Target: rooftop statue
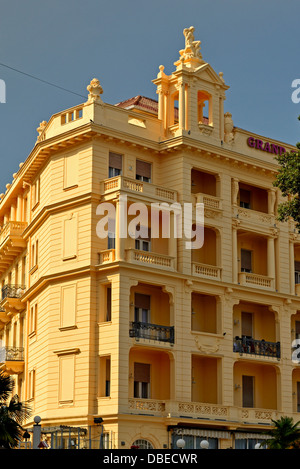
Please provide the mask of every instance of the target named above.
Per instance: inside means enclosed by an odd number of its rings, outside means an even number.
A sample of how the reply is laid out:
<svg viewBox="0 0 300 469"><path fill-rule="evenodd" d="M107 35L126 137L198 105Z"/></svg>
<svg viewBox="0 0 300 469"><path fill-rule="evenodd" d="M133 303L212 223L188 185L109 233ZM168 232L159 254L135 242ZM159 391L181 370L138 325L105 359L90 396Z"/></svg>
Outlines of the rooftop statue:
<svg viewBox="0 0 300 469"><path fill-rule="evenodd" d="M182 55L185 59L194 58L202 59L202 56L200 52L200 47L201 41L195 41L194 38L194 29L195 29L192 25L190 28L186 28L182 31L185 37L185 49L180 51L181 57Z"/></svg>

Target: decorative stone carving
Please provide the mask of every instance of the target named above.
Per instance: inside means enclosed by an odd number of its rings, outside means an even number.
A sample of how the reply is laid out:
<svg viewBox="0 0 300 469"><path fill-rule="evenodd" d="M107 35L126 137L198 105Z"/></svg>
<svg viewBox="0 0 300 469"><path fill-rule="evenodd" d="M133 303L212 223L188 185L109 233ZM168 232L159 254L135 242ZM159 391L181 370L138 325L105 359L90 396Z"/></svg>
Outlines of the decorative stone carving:
<svg viewBox="0 0 300 469"><path fill-rule="evenodd" d="M195 342L198 349L203 353L207 354L216 353L219 349L219 341L218 339L202 337L197 335L195 338Z"/></svg>
<svg viewBox="0 0 300 469"><path fill-rule="evenodd" d="M233 143L234 141L234 135L233 131L234 127L232 118L232 114L228 112L227 111L224 115L224 141L227 143Z"/></svg>
<svg viewBox="0 0 300 469"><path fill-rule="evenodd" d="M94 78L95 79L92 79L90 83L87 87L88 93L89 91L88 99L88 103L95 102L103 103L100 96L103 92L103 90L98 79Z"/></svg>
<svg viewBox="0 0 300 469"><path fill-rule="evenodd" d="M37 141L41 141L43 132L47 125L47 121L43 120L45 121L42 121L37 129L38 134L39 134L37 138Z"/></svg>
<svg viewBox="0 0 300 469"><path fill-rule="evenodd" d="M180 60L174 65L177 65L198 66L203 63L202 56L200 51L200 47L201 41L194 41L194 29L195 29L192 25L190 28L186 28L182 31L185 37L185 49L179 50L180 56Z"/></svg>

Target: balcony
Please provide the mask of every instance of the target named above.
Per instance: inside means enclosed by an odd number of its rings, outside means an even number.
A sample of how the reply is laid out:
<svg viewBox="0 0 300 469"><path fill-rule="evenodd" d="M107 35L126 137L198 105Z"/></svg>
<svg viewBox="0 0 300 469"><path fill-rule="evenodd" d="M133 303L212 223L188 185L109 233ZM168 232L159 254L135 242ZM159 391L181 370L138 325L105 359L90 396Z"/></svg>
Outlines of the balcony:
<svg viewBox="0 0 300 469"><path fill-rule="evenodd" d="M26 289L26 287L22 285L18 285L6 284L2 289L2 294L1 307L9 314L15 314L19 312L25 308L25 306L21 299Z"/></svg>
<svg viewBox="0 0 300 469"><path fill-rule="evenodd" d="M236 337L233 342L233 351L237 352L241 355L243 354L247 354L268 357L280 359L281 354L280 351L280 342L270 342L262 340L256 340L252 338L242 337Z"/></svg>
<svg viewBox="0 0 300 469"><path fill-rule="evenodd" d="M113 194L117 191L123 191L129 194L138 194L148 199L153 199L159 201L163 201L172 203L177 201L177 191L163 187L155 185L151 183L141 181L121 176L118 176L110 178L101 181L101 195L106 196Z"/></svg>
<svg viewBox="0 0 300 469"><path fill-rule="evenodd" d="M18 222L10 221L3 227L0 233L0 273L4 272L11 264L14 259L27 247L27 243L22 237L23 232L27 226L27 222Z"/></svg>
<svg viewBox="0 0 300 469"><path fill-rule="evenodd" d="M0 347L0 369L10 374L18 374L23 372L24 368L24 347Z"/></svg>
<svg viewBox="0 0 300 469"><path fill-rule="evenodd" d="M129 336L137 339L141 338L151 340L173 344L174 344L174 326L163 326L155 324L151 324L142 322L131 322L130 325Z"/></svg>
<svg viewBox="0 0 300 469"><path fill-rule="evenodd" d="M145 251L138 250L134 249L126 249L126 260L131 263L147 266L156 267L161 269L175 271L174 264L175 259L172 257L167 255Z"/></svg>
<svg viewBox="0 0 300 469"><path fill-rule="evenodd" d="M270 277L263 275L257 274L250 272L240 272L239 275L239 284L242 285L259 288L268 289L274 289L274 279Z"/></svg>
<svg viewBox="0 0 300 469"><path fill-rule="evenodd" d="M219 267L205 264L197 263L192 263L192 275L199 276L199 277L212 279L219 280L221 279L221 268Z"/></svg>

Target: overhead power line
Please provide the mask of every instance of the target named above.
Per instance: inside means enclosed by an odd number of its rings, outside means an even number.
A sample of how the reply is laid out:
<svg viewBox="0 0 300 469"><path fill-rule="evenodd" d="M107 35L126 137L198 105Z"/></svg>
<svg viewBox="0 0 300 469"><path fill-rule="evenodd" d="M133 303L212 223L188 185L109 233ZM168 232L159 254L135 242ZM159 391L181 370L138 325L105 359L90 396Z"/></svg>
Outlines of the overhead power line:
<svg viewBox="0 0 300 469"><path fill-rule="evenodd" d="M40 82L59 89L66 92L76 95L82 98L87 99L87 97L81 94L68 89L60 86L51 82L45 80L17 69L15 68L2 63L0 63L0 66L4 67L21 74L33 79L34 79Z"/></svg>

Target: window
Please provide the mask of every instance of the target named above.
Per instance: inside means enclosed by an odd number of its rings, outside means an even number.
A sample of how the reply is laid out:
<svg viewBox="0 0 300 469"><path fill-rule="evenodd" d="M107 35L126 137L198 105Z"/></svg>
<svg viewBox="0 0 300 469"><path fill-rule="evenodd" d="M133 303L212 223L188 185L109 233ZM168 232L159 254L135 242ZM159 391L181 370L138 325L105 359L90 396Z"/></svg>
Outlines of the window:
<svg viewBox="0 0 300 469"><path fill-rule="evenodd" d="M295 324L295 339L300 339L300 321L297 321L296 319Z"/></svg>
<svg viewBox="0 0 300 469"><path fill-rule="evenodd" d="M150 364L138 363L134 363L134 397L137 398L150 398Z"/></svg>
<svg viewBox="0 0 300 469"><path fill-rule="evenodd" d="M150 322L150 297L151 296L143 294L137 293L135 295L135 322L151 323Z"/></svg>
<svg viewBox="0 0 300 469"><path fill-rule="evenodd" d="M28 374L28 399L34 399L35 395L35 370L33 369L34 370L30 370Z"/></svg>
<svg viewBox="0 0 300 469"><path fill-rule="evenodd" d="M151 182L151 164L147 162L139 160L136 160L136 179L139 180L146 182Z"/></svg>
<svg viewBox="0 0 300 469"><path fill-rule="evenodd" d="M153 448L152 444L148 441L144 439L138 439L137 441L136 439L132 445L134 447L138 447L140 449L153 449Z"/></svg>
<svg viewBox="0 0 300 469"><path fill-rule="evenodd" d="M100 357L100 373L99 392L99 396L102 397L110 397L111 368L111 360L110 356L104 356Z"/></svg>
<svg viewBox="0 0 300 469"><path fill-rule="evenodd" d="M112 294L111 287L109 286L107 287L106 288L106 321L111 321L111 298Z"/></svg>
<svg viewBox="0 0 300 469"><path fill-rule="evenodd" d="M300 412L300 382L297 382L297 412Z"/></svg>
<svg viewBox="0 0 300 469"><path fill-rule="evenodd" d="M32 186L32 208L33 208L39 203L40 197L40 179L38 178Z"/></svg>
<svg viewBox="0 0 300 469"><path fill-rule="evenodd" d="M30 307L30 311L29 326L29 334L34 334L36 331L37 312L37 305L36 303Z"/></svg>
<svg viewBox="0 0 300 469"><path fill-rule="evenodd" d="M243 401L243 407L247 407L252 408L254 407L254 377L252 376L243 375L242 377L242 381Z"/></svg>
<svg viewBox="0 0 300 469"><path fill-rule="evenodd" d="M295 261L295 284L300 284L300 263L299 261Z"/></svg>
<svg viewBox="0 0 300 469"><path fill-rule="evenodd" d="M107 245L107 249L115 249L115 220L113 219L109 219L108 222L108 230Z"/></svg>
<svg viewBox="0 0 300 469"><path fill-rule="evenodd" d="M121 175L122 173L122 156L123 155L111 152L109 154L109 178L115 177Z"/></svg>
<svg viewBox="0 0 300 469"><path fill-rule="evenodd" d="M151 238L150 227L148 230L148 236L147 238L143 238L139 237L139 233L136 233L135 245L135 249L150 252L151 250ZM141 230L142 232L145 230Z"/></svg>
<svg viewBox="0 0 300 469"><path fill-rule="evenodd" d="M240 207L246 208L249 209L251 208L251 191L246 190L244 189L240 189Z"/></svg>
<svg viewBox="0 0 300 469"><path fill-rule="evenodd" d="M265 440L261 439L254 439L249 438L249 439L236 438L235 443L235 449L255 449L256 444L260 443L263 447L264 446Z"/></svg>
<svg viewBox="0 0 300 469"><path fill-rule="evenodd" d="M244 312L242 312L242 336L244 336L248 338L252 338L253 336L253 317L252 313Z"/></svg>
<svg viewBox="0 0 300 469"><path fill-rule="evenodd" d="M36 267L37 267L38 263L38 240L33 240L31 246L31 259L30 268L32 269Z"/></svg>
<svg viewBox="0 0 300 469"><path fill-rule="evenodd" d="M252 271L252 251L243 249L241 249L241 271L243 272L247 272L251 273Z"/></svg>

